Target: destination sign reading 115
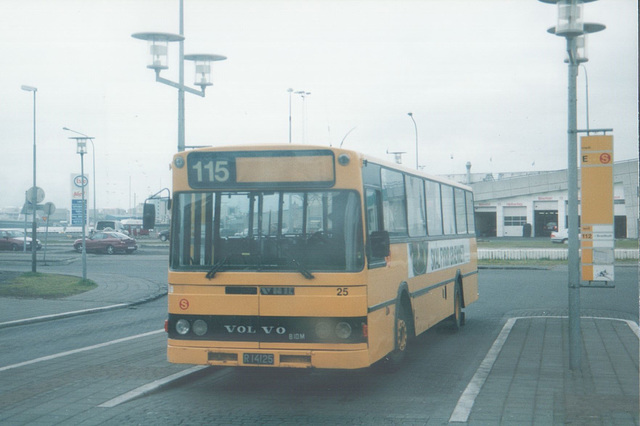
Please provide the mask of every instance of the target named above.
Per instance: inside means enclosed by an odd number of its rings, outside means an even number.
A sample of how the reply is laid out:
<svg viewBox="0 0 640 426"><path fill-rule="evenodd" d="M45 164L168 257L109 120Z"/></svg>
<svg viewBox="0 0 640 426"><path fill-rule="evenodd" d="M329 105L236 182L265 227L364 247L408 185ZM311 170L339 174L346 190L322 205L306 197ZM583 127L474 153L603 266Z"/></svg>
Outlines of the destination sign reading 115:
<svg viewBox="0 0 640 426"><path fill-rule="evenodd" d="M265 187L283 186L330 187L335 183L334 156L331 150L292 150L290 151L253 151L231 152L193 152L187 155L188 175L189 185L193 188L198 188Z"/></svg>

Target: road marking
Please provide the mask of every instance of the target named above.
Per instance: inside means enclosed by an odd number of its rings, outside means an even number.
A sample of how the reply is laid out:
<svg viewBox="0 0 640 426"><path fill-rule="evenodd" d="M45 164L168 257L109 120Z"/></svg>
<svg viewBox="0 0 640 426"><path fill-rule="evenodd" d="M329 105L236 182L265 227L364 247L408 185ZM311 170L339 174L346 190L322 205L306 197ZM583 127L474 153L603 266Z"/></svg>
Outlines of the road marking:
<svg viewBox="0 0 640 426"><path fill-rule="evenodd" d="M153 331L106 342L90 346L68 351L46 356L23 362L11 365L0 367L0 372L9 370L41 362L59 358L79 353L101 348L120 343L165 332L164 328L159 330Z"/></svg>
<svg viewBox="0 0 640 426"><path fill-rule="evenodd" d="M197 365L182 371L139 387L135 389L110 400L98 406L104 408L112 408L116 406L153 392L164 386L168 385L172 382L187 376L198 372L209 367L208 365ZM231 370L226 370L224 375L228 375Z"/></svg>
<svg viewBox="0 0 640 426"><path fill-rule="evenodd" d="M516 321L520 319L532 319L536 318L557 319L567 319L567 316L532 316L528 317L518 317L510 318L503 327L501 331L460 398L448 422L467 422L476 399L486 380L502 348ZM581 319L592 319L621 321L626 323L630 327L632 332L640 339L640 329L637 323L632 321L615 318L585 316Z"/></svg>
<svg viewBox="0 0 640 426"><path fill-rule="evenodd" d="M56 319L60 319L78 315L98 312L108 310L112 310L128 306L131 304L116 304L107 306L87 309L56 314L47 315L5 322L0 323L0 328L10 327L17 325L23 325L46 321Z"/></svg>
<svg viewBox="0 0 640 426"><path fill-rule="evenodd" d="M448 422L467 422L469 416L476 399L488 376L517 318L510 318L504 326L490 349L463 393L459 399L457 404Z"/></svg>

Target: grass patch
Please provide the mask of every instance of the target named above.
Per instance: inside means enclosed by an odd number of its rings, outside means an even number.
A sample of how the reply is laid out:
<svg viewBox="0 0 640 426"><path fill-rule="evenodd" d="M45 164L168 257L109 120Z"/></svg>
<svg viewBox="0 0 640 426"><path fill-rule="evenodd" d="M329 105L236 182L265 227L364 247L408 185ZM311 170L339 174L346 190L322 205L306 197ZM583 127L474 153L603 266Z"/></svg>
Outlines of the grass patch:
<svg viewBox="0 0 640 426"><path fill-rule="evenodd" d="M11 277L6 277L7 279L0 281L0 296L22 298L35 298L56 299L86 292L97 287L96 283L90 280L84 280L74 276L40 273L27 272Z"/></svg>

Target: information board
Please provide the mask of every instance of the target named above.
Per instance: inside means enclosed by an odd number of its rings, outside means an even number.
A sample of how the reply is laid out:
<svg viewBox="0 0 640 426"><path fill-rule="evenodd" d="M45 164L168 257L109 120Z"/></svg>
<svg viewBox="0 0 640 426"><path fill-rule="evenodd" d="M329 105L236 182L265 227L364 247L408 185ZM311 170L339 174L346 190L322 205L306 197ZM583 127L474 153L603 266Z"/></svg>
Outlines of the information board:
<svg viewBox="0 0 640 426"><path fill-rule="evenodd" d="M589 281L614 281L614 227L613 194L613 136L602 135L581 137L581 246L582 280Z"/></svg>

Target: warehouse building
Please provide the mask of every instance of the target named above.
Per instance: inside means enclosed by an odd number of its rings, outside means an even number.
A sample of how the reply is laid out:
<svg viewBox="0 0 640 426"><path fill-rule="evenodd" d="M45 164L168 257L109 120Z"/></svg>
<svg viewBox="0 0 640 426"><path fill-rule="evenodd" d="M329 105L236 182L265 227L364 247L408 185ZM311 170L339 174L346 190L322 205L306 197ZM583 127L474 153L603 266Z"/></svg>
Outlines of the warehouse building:
<svg viewBox="0 0 640 426"><path fill-rule="evenodd" d="M501 174L497 176L490 174L470 174L471 164L467 163L467 175L448 176L454 179L469 184L473 188L475 199L476 229L478 237L520 237L524 236L547 237L553 229L566 229L568 220L567 181L567 170L540 172ZM638 159L614 162L614 226L616 238L638 238Z"/></svg>

